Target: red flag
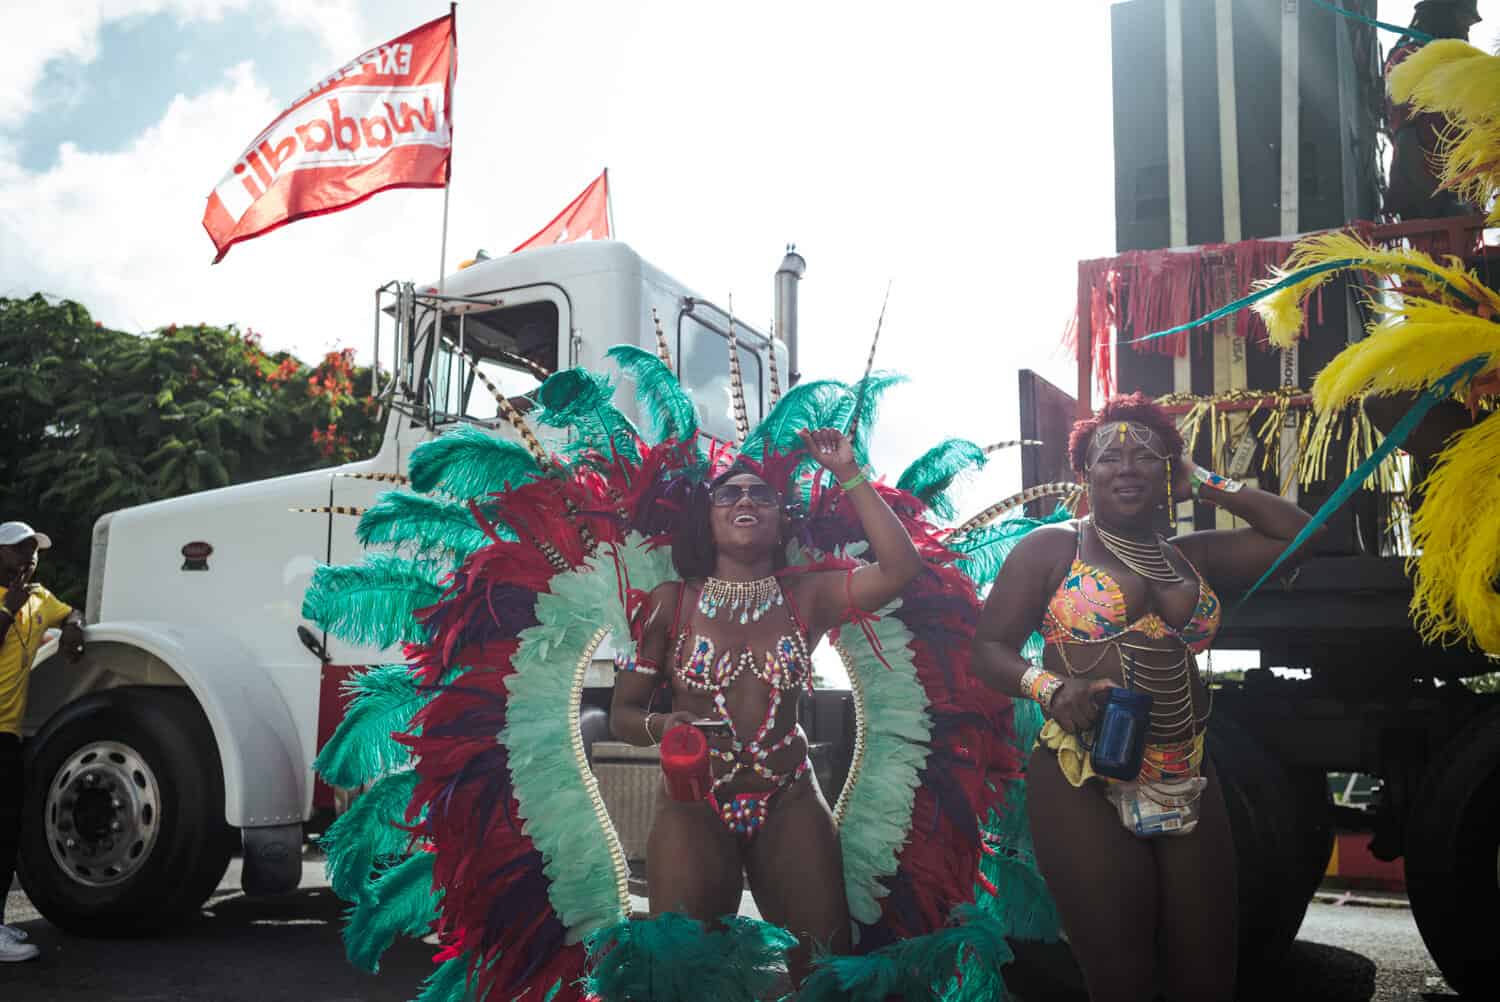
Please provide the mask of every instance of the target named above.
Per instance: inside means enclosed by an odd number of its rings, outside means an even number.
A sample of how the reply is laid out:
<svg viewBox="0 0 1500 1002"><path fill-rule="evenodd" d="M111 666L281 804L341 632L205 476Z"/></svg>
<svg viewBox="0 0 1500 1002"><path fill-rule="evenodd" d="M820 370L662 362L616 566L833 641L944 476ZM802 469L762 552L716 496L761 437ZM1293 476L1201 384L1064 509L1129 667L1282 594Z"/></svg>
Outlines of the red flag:
<svg viewBox="0 0 1500 1002"><path fill-rule="evenodd" d="M530 248L583 240L606 239L611 237L608 206L608 175L606 170L539 232L515 248L512 253Z"/></svg>
<svg viewBox="0 0 1500 1002"><path fill-rule="evenodd" d="M449 177L452 136L451 89L457 59L453 14L432 21L364 53L319 82L280 115L250 143L209 196L202 223L216 246L216 264L232 246L298 219L348 208L385 189L445 187Z"/></svg>

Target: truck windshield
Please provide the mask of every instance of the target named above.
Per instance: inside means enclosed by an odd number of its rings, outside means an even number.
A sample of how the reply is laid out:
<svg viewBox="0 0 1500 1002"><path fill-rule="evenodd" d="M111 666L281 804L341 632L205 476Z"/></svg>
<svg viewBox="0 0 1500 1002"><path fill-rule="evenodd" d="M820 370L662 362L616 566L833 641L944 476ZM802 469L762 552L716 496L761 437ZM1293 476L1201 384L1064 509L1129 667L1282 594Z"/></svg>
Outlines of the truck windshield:
<svg viewBox="0 0 1500 1002"><path fill-rule="evenodd" d="M521 305L468 313L461 319L451 314L443 317L443 338L431 357L427 399L436 422L448 422L466 419L488 421L497 418L498 406L488 387L475 374L475 367L508 398L532 392L544 375L556 369L559 339L559 316L557 306L548 300Z"/></svg>
<svg viewBox="0 0 1500 1002"><path fill-rule="evenodd" d="M706 322L692 313L684 312L679 316L678 333L679 379L695 403L700 427L709 434L732 441L736 433L730 384L729 350L727 334L719 328L717 316ZM747 339L737 332L736 338L749 422L752 427L762 419L762 360L756 342L761 340L756 334Z"/></svg>

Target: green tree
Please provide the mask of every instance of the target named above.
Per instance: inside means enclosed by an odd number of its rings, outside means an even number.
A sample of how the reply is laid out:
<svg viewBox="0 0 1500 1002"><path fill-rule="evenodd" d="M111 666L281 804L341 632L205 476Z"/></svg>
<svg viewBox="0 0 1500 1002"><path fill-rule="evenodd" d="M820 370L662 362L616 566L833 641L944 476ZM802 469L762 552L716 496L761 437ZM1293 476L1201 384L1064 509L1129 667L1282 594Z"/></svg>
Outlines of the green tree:
<svg viewBox="0 0 1500 1002"><path fill-rule="evenodd" d="M172 325L142 336L103 328L80 304L34 296L24 300L0 298L0 496L0 520L23 519L52 534L56 547L47 557L41 576L69 602L83 602L93 521L104 512L183 494L334 464L373 454L381 435L373 402L368 399L370 371L354 367L351 349L329 353L314 367L287 353L264 353L257 334L228 327Z"/></svg>

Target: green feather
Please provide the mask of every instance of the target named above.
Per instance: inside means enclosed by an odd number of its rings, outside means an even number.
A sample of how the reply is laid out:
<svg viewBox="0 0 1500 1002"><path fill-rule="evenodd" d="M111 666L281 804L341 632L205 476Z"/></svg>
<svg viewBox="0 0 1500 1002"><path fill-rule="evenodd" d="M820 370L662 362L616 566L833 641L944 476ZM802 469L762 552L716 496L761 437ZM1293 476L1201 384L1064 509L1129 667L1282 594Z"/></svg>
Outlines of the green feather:
<svg viewBox="0 0 1500 1002"><path fill-rule="evenodd" d="M399 935L418 937L427 935L437 917L440 892L433 888L434 853L420 852L384 872L350 911L344 933L346 952L351 964L370 973L378 973L380 957Z"/></svg>
<svg viewBox="0 0 1500 1002"><path fill-rule="evenodd" d="M489 538L476 522L473 512L464 504L402 491L388 491L364 513L355 534L363 546L391 545L420 556L431 558L451 554L459 560L490 542Z"/></svg>
<svg viewBox="0 0 1500 1002"><path fill-rule="evenodd" d="M804 446L798 432L805 429L844 426L836 423L838 416L852 413L853 397L849 386L834 380L818 380L800 383L786 392L766 416L749 434L740 452L751 458L763 458L767 452L787 453Z"/></svg>
<svg viewBox="0 0 1500 1002"><path fill-rule="evenodd" d="M412 837L410 833L398 827L404 820L418 781L417 772L408 770L383 777L369 789L355 798L348 809L332 823L319 840L319 845L325 855L325 867L333 890L343 900L354 902L363 898L375 873L392 865L407 853Z"/></svg>
<svg viewBox="0 0 1500 1002"><path fill-rule="evenodd" d="M542 473L535 458L525 446L496 436L470 425L460 425L440 437L417 446L410 455L409 470L413 489L422 493L439 492L460 500L476 499L527 483L540 477Z"/></svg>
<svg viewBox="0 0 1500 1002"><path fill-rule="evenodd" d="M632 345L618 345L606 353L636 385L638 401L653 445L672 438L682 443L692 441L698 429L697 414L692 401L683 390L677 378L663 362L651 353Z"/></svg>
<svg viewBox="0 0 1500 1002"><path fill-rule="evenodd" d="M347 709L337 729L315 758L314 768L331 786L354 788L410 762L409 749L392 738L392 733L408 729L413 714L431 696L419 693L416 680L405 664L374 666L353 675L343 684L351 698Z"/></svg>
<svg viewBox="0 0 1500 1002"><path fill-rule="evenodd" d="M970 1000L1006 998L1000 969L1014 958L998 923L971 907L956 908L954 918L962 922L922 936L907 938L862 956L827 955L819 959L798 993L798 1002L881 1002L893 996L909 1000ZM954 979L962 964L965 979L960 987Z"/></svg>
<svg viewBox="0 0 1500 1002"><path fill-rule="evenodd" d="M727 916L722 931L706 931L703 923L676 913L666 913L650 919L636 920L625 919L592 935L587 944L594 966L586 982L587 991L606 1002L697 1002L708 999L718 1002L758 1002L785 977L785 953L797 943L795 937L779 927L748 918Z"/></svg>
<svg viewBox="0 0 1500 1002"><path fill-rule="evenodd" d="M426 628L415 619L415 613L436 603L443 591L436 578L437 571L416 562L387 554L371 553L358 565L317 567L303 600L302 616L349 643L386 648L400 642L421 642L426 640Z"/></svg>
<svg viewBox="0 0 1500 1002"><path fill-rule="evenodd" d="M538 424L573 430L577 436L574 449L594 449L635 462L640 459L636 444L640 437L638 430L611 402L614 388L606 376L577 367L555 373L544 382L536 394L541 408L534 417Z"/></svg>
<svg viewBox="0 0 1500 1002"><path fill-rule="evenodd" d="M988 586L995 580L1005 560L1022 538L1038 527L1066 521L1074 516L1063 506L1059 504L1052 514L1039 519L1014 517L970 531L949 541L949 548L960 555L956 566L981 588Z"/></svg>
<svg viewBox="0 0 1500 1002"><path fill-rule="evenodd" d="M857 461L862 465L869 462L868 450L871 436L877 423L880 404L887 390L904 381L905 377L894 373L876 372L851 386L851 396L847 411L840 414L833 426L846 430L855 415L856 406L859 410L859 424L855 431L853 446Z"/></svg>
<svg viewBox="0 0 1500 1002"><path fill-rule="evenodd" d="M985 854L980 861L982 873L996 889L993 894L981 886L975 888L978 907L997 922L1009 937L1031 940L1056 941L1059 937L1060 921L1055 904L1037 867L1027 811L1027 788L1023 778L1007 782L1002 810L990 812L983 826L986 839L999 851L994 855ZM1040 707L1031 700L1013 700L1012 705L1012 744L1018 751L1023 776L1044 721Z"/></svg>
<svg viewBox="0 0 1500 1002"><path fill-rule="evenodd" d="M956 510L946 494L956 481L964 475L981 469L986 465L987 457L982 447L967 440L950 438L929 450L904 470L897 483L898 488L909 492L921 499L940 518L950 520L956 516Z"/></svg>

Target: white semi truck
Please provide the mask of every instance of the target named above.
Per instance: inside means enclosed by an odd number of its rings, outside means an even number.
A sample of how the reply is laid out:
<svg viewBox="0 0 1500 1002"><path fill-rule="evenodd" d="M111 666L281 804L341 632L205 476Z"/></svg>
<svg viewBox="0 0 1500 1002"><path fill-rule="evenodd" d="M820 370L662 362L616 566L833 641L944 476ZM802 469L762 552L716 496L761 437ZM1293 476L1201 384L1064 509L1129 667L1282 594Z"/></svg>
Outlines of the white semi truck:
<svg viewBox="0 0 1500 1002"><path fill-rule="evenodd" d="M655 352L659 317L677 374L698 405L703 429L727 437L734 432L728 385L728 336L737 340L752 423L767 408L772 351L784 386L796 375L796 291L805 262L790 248L776 277L778 339L769 338L650 265L622 242L601 241L549 247L476 263L446 277L441 290L389 282L375 296L375 363L387 373L372 390L384 405L385 433L378 454L364 461L185 496L106 514L94 526L87 603L87 655L73 666L44 648L35 665L24 732L28 737L28 814L20 870L26 891L47 920L72 931L106 936L160 928L197 909L221 879L233 852L243 845L243 886L247 893L282 893L298 886L306 826L334 798L311 771L314 755L339 718L339 684L351 667L399 659L397 652L355 648L324 634L299 614L315 566L357 561L356 521L336 509L366 506L391 484L350 474L404 474L412 448L463 422L513 436L475 367L505 392L520 395L543 373L577 365L608 371L607 348L626 341ZM618 401L630 412L629 392Z"/></svg>

